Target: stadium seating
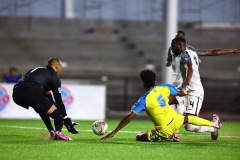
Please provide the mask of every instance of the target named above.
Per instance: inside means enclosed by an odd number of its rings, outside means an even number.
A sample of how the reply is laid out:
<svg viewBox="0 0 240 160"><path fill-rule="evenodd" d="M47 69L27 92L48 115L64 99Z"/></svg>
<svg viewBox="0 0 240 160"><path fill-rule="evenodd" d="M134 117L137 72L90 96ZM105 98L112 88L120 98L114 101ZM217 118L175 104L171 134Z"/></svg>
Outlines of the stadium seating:
<svg viewBox="0 0 240 160"><path fill-rule="evenodd" d="M129 110L131 106L144 91L143 90L139 81L139 71L143 69L149 62L155 65L156 72L159 76L157 81L161 83L161 67L162 61L161 57L164 52L164 46L165 28L164 23L158 22L137 22L115 21L85 20L71 20L57 19L35 18L20 18L0 17L0 53L2 58L0 60L0 67L16 66L24 72L30 68L44 65L49 57L54 56L59 57L62 61L67 63L67 67L62 71L61 78L66 79L78 79L79 83L102 84L107 84L107 108L110 110ZM207 57L201 58L202 62L200 69L201 74L206 93L204 105L210 111L216 110L217 108L223 112L239 112L239 98L240 78L236 68L240 65L240 56L229 55L217 57ZM197 28L195 24L180 24L179 29L184 30L187 35L187 40L189 44L201 49L216 48L239 48L239 29L218 30L214 29L205 29ZM101 81L101 76L108 76L108 81ZM222 92L228 92L229 94L223 96ZM225 102L218 102L224 98ZM227 89L222 87L223 84ZM230 108L226 109L227 105Z"/></svg>

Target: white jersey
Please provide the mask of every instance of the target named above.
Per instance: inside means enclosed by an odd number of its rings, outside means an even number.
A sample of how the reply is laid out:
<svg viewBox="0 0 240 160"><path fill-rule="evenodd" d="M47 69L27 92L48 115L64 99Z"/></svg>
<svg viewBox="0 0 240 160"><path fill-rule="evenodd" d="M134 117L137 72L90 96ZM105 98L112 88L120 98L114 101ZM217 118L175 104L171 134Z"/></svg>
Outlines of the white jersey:
<svg viewBox="0 0 240 160"><path fill-rule="evenodd" d="M178 88L181 87L181 86L183 82L182 74L180 68L180 56L177 56L177 58L171 50L171 46L168 51L168 53L167 60L172 62L172 70L171 81L170 83L174 86ZM191 50L196 51L198 55L202 54L202 51L200 50L198 50L191 46L187 44L186 46L187 50Z"/></svg>
<svg viewBox="0 0 240 160"><path fill-rule="evenodd" d="M186 70L186 75L188 70L187 63L192 63L192 65L193 73L190 81L189 84L186 89L190 89L195 90L189 95L198 96L203 96L204 92L203 86L201 82L199 71L199 65L200 61L198 57L197 52L190 49L186 49L183 53L180 54L180 63L183 64Z"/></svg>

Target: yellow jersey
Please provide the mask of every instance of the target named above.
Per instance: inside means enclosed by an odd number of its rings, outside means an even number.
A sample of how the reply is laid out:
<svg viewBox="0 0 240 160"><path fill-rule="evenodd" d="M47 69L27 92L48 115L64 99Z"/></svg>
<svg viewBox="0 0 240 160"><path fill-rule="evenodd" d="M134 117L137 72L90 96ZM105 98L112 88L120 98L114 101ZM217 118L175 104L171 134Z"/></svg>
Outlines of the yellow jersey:
<svg viewBox="0 0 240 160"><path fill-rule="evenodd" d="M138 114L142 111L145 111L149 116L154 124L154 126L157 126L163 130L173 121L174 117L177 117L178 113L174 111L170 105L168 104L169 100L169 96L176 96L178 92L176 88L173 86L169 84L161 84L157 86L155 86L150 90L139 98L138 102L135 103L132 108L132 111Z"/></svg>

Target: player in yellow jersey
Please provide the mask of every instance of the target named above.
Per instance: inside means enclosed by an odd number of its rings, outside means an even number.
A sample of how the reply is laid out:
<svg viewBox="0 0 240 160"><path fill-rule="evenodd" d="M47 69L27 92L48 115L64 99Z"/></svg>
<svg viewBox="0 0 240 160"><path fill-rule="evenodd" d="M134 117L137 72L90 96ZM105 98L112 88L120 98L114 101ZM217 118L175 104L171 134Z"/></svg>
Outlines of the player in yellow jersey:
<svg viewBox="0 0 240 160"><path fill-rule="evenodd" d="M141 71L140 75L142 82L143 86L147 92L139 98L138 102L133 105L132 110L128 115L124 117L116 128L112 132L101 139L101 140L105 140L112 137L120 130L125 126L138 114L142 111L145 111L149 116L154 124L154 128L145 133L141 133L136 136L136 140L141 141L164 141L173 139L174 131L179 129L183 124L188 123L203 126L211 126L216 128L216 131L221 128L222 125L218 116L216 115L216 119L212 122L198 117L189 115L185 116L179 114L175 111L169 105L169 96L184 96L188 94L194 90L189 90L186 92L179 91L173 86L169 84L162 84L155 86L155 82L156 76L154 72L148 69Z"/></svg>

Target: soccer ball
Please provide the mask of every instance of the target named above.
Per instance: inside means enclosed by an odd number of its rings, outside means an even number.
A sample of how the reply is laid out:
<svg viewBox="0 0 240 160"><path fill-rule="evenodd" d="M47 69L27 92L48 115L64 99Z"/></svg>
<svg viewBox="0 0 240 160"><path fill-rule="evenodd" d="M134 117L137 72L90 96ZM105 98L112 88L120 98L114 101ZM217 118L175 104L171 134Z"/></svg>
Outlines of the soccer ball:
<svg viewBox="0 0 240 160"><path fill-rule="evenodd" d="M103 120L97 120L93 123L92 128L93 132L97 135L103 135L107 132L108 128L108 124Z"/></svg>

